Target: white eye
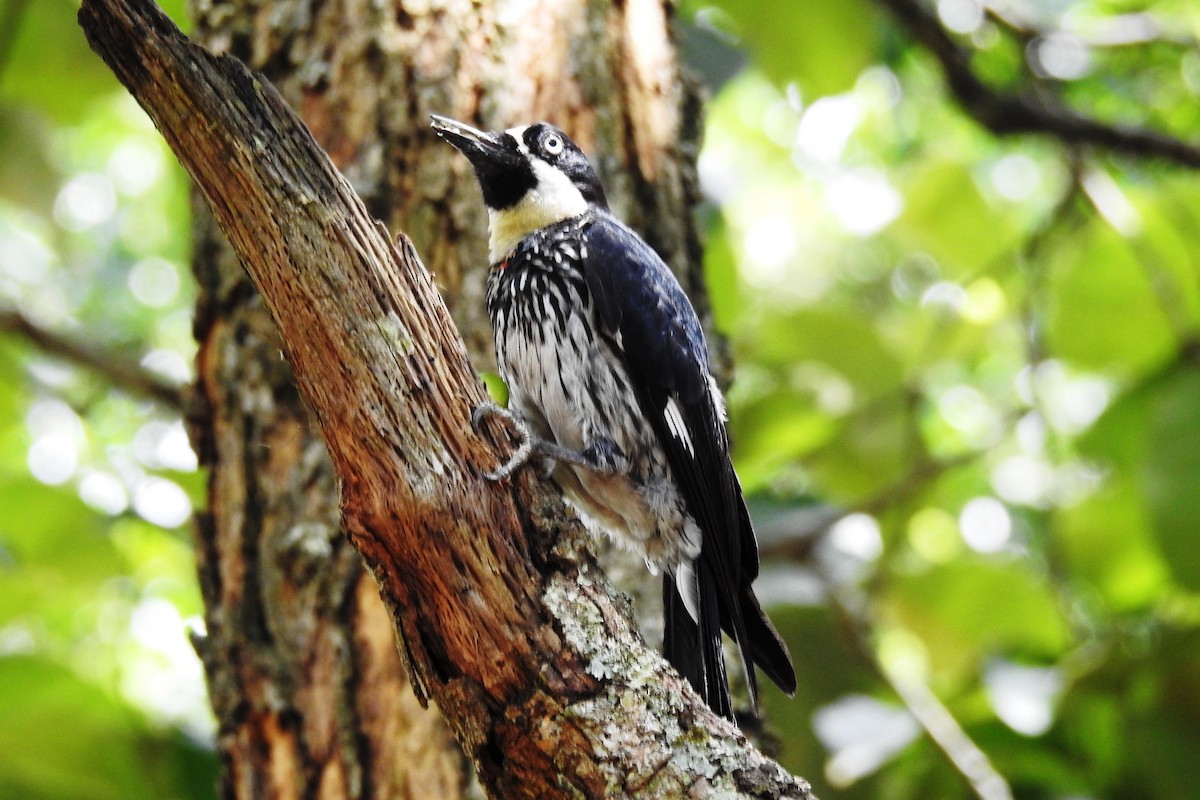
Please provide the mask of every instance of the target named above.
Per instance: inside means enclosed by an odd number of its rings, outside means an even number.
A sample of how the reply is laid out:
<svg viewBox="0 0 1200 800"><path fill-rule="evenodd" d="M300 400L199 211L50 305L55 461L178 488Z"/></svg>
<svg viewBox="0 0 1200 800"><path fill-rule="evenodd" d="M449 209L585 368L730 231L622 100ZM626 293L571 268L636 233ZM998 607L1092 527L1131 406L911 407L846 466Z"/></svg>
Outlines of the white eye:
<svg viewBox="0 0 1200 800"><path fill-rule="evenodd" d="M550 155L558 155L563 151L564 145L563 141L559 136L551 134L544 139L542 144L544 151Z"/></svg>

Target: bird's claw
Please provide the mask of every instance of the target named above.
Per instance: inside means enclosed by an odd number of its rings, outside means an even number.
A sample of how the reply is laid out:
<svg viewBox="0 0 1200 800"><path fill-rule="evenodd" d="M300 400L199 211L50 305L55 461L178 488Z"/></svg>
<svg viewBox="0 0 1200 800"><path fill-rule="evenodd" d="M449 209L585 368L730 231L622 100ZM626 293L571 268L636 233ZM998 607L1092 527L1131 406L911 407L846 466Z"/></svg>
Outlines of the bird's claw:
<svg viewBox="0 0 1200 800"><path fill-rule="evenodd" d="M509 477L518 469L527 463L533 451L533 441L527 428L511 411L491 402L484 402L473 409L471 419L472 429L478 434L484 421L488 417L494 416L503 419L516 434L520 443L508 460L495 470L484 473L484 477L491 482L496 482Z"/></svg>
<svg viewBox="0 0 1200 800"><path fill-rule="evenodd" d="M601 475L607 475L617 471L617 459L624 460L624 455L615 443L607 439L600 440L581 453L554 443L534 437L523 422L511 411L490 401L482 403L473 410L471 420L473 430L478 434L485 419L491 415L504 420L519 439L519 445L507 461L494 471L483 473L488 480L494 482L507 478L537 455L542 461L542 478L549 477L558 463L565 463L584 468Z"/></svg>

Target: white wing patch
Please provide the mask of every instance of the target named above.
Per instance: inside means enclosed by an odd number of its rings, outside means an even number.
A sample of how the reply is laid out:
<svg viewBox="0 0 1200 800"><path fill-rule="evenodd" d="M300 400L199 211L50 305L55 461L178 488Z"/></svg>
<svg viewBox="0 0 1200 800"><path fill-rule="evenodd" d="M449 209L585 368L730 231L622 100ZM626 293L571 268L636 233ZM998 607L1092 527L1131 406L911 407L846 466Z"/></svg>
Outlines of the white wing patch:
<svg viewBox="0 0 1200 800"><path fill-rule="evenodd" d="M675 580L677 589L688 613L695 622L699 625L699 610L698 583L692 560L680 562L675 571Z"/></svg>
<svg viewBox="0 0 1200 800"><path fill-rule="evenodd" d="M710 374L708 379L710 394L713 404L718 413L718 418L723 422L727 422L727 414L725 401L722 393L714 377Z"/></svg>
<svg viewBox="0 0 1200 800"><path fill-rule="evenodd" d="M669 397L664 410L664 416L668 429L672 436L681 442L690 455L695 456L694 447L681 413L678 403L674 397Z"/></svg>

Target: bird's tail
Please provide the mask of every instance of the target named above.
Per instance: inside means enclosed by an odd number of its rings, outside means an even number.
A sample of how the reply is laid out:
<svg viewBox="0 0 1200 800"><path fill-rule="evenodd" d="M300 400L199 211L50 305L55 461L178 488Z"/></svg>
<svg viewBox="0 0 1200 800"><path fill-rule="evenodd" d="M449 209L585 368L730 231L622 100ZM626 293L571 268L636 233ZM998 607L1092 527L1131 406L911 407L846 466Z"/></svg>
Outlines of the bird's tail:
<svg viewBox="0 0 1200 800"><path fill-rule="evenodd" d="M689 589L676 583L683 577L664 573L664 653L668 661L685 677L716 713L733 719L732 702L728 686L721 636L722 629L734 639L738 646L751 702L756 710L758 693L754 665L758 666L773 682L790 695L796 691L796 676L787 648L767 616L749 584L742 586L735 601L723 603L706 561L702 558L695 563L695 618L682 597Z"/></svg>
<svg viewBox="0 0 1200 800"><path fill-rule="evenodd" d="M794 695L797 685L794 667L785 644L769 619L750 585L746 584L741 588L737 609L722 608L722 628L737 640L752 700L757 708L757 688L752 665L756 665L778 686L789 695ZM733 615L740 613L741 624L734 624Z"/></svg>
<svg viewBox="0 0 1200 800"><path fill-rule="evenodd" d="M732 702L725 667L721 636L719 603L714 580L707 573L707 566L701 558L695 564L695 573L688 572L678 577L682 580L692 580L695 586L689 587L679 584L675 575L665 571L663 577L664 626L664 654L670 664L685 677L710 708L721 715L733 720ZM683 598L688 592L694 592L696 617Z"/></svg>

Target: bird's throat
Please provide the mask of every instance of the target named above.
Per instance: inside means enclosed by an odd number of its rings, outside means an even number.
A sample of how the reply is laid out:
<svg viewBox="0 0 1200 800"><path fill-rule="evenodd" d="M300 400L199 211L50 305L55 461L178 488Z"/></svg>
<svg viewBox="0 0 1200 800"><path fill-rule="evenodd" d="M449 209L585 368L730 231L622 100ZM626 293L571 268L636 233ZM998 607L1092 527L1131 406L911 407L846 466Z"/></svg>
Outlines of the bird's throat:
<svg viewBox="0 0 1200 800"><path fill-rule="evenodd" d="M489 209L489 261L494 264L511 254L518 244L529 235L543 228L584 214L589 206L579 190L566 176L542 162L534 160L533 169L538 180L536 187L525 194L517 203L502 209Z"/></svg>

